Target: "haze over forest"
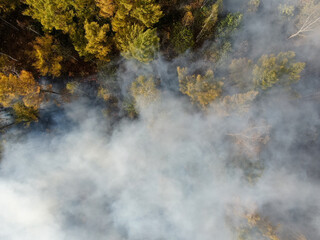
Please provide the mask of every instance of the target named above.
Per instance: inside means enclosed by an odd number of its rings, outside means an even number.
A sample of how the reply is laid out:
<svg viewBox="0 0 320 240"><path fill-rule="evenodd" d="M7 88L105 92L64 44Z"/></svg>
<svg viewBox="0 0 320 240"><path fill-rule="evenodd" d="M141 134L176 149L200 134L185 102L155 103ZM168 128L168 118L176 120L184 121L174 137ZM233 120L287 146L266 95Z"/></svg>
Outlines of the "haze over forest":
<svg viewBox="0 0 320 240"><path fill-rule="evenodd" d="M0 240L213 240L317 240L320 236L320 0L0 0L0 208Z"/></svg>

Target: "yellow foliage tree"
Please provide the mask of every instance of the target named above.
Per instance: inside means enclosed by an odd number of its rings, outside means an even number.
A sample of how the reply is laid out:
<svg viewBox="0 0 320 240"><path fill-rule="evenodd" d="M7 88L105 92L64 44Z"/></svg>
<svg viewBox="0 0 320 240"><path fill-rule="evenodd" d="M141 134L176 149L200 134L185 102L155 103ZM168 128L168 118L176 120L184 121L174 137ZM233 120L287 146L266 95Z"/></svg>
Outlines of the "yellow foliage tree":
<svg viewBox="0 0 320 240"><path fill-rule="evenodd" d="M253 73L253 80L256 87L260 87L265 90L271 87L275 84L278 83L284 86L288 86L291 84L300 80L300 74L305 67L305 63L301 62L294 62L295 53L291 51L288 52L280 52L276 57L274 54L268 55L264 55L259 59L257 64L254 66Z"/></svg>
<svg viewBox="0 0 320 240"><path fill-rule="evenodd" d="M122 28L128 25L133 25L131 24L137 23L148 28L152 27L156 23L158 22L163 15L161 8L159 4L155 3L155 0L118 0L117 4L118 8L114 17L112 21L112 31L118 32Z"/></svg>
<svg viewBox="0 0 320 240"><path fill-rule="evenodd" d="M97 96L101 98L105 101L107 101L111 99L112 95L108 89L100 86L98 90Z"/></svg>
<svg viewBox="0 0 320 240"><path fill-rule="evenodd" d="M31 44L33 44L33 50L31 53L32 56L35 61L32 65L39 71L41 75L45 76L46 75L51 75L55 77L56 77L60 76L62 67L61 65L61 61L63 60L61 53L60 47L57 41L53 39L53 37L49 35L45 35L44 37L37 37L35 41Z"/></svg>
<svg viewBox="0 0 320 240"><path fill-rule="evenodd" d="M247 224L246 224L242 227L238 233L238 239L240 240L244 240L250 238L258 239L271 240L280 240L280 239L277 233L277 227L275 226L266 218L261 217L259 213L255 213L251 214L248 214L243 217L247 220Z"/></svg>
<svg viewBox="0 0 320 240"><path fill-rule="evenodd" d="M13 109L15 118L15 122L18 123L25 122L29 123L33 121L37 121L38 119L38 111L37 107L32 106L30 107L25 106L23 103L19 102L18 102L13 105Z"/></svg>
<svg viewBox="0 0 320 240"><path fill-rule="evenodd" d="M98 22L93 22L89 23L86 21L84 26L85 28L85 36L88 42L85 49L88 53L95 55L98 59L106 61L110 60L108 56L111 50L111 39L107 38L107 34L110 30L110 28L108 24L104 24L103 26L99 26Z"/></svg>
<svg viewBox="0 0 320 240"><path fill-rule="evenodd" d="M250 12L256 12L260 6L261 5L260 0L251 0L248 2L248 6L247 11Z"/></svg>
<svg viewBox="0 0 320 240"><path fill-rule="evenodd" d="M159 21L159 20L163 15L161 8L159 4L156 4L154 0L135 0L134 2L134 6L130 15L134 18L139 21L145 26L149 28Z"/></svg>
<svg viewBox="0 0 320 240"><path fill-rule="evenodd" d="M189 69L183 68L178 67L177 69L179 81L180 91L184 94L188 95L191 99L193 103L195 103L202 108L206 109L208 105L212 102L217 98L221 96L223 83L220 81L214 81L214 74L212 70L208 70L204 76L198 75L187 75Z"/></svg>
<svg viewBox="0 0 320 240"><path fill-rule="evenodd" d="M34 79L31 73L26 71L21 71L20 75L18 76L12 74L6 75L0 72L0 104L5 107L9 107L13 104L21 100L26 107L33 107L37 108L41 101L40 87L38 83Z"/></svg>
<svg viewBox="0 0 320 240"><path fill-rule="evenodd" d="M80 89L80 83L75 81L70 81L72 82L68 82L66 85L66 90L71 94L75 94L75 95L79 93Z"/></svg>
<svg viewBox="0 0 320 240"><path fill-rule="evenodd" d="M267 217L257 208L256 204L250 203L254 205L249 207L244 207L236 203L232 208L231 215L227 217L228 222L232 228L236 233L238 240L285 240L306 240L305 236L287 227L282 229L282 224L275 224Z"/></svg>
<svg viewBox="0 0 320 240"><path fill-rule="evenodd" d="M25 2L28 6L24 13L25 14L39 21L42 25L45 30L51 30L54 28L67 32L73 27L73 18L75 15L75 11L71 7L69 2L65 0L26 0Z"/></svg>
<svg viewBox="0 0 320 240"><path fill-rule="evenodd" d="M3 14L9 13L13 11L19 6L20 2L19 0L9 0L11 1L5 0L0 0L0 13Z"/></svg>
<svg viewBox="0 0 320 240"><path fill-rule="evenodd" d="M217 102L212 105L213 108L215 112L222 116L227 116L233 113L242 114L246 113L248 112L250 108L251 102L255 99L259 92L257 91L249 91L249 92L241 94L235 94L230 96L226 96L222 98Z"/></svg>
<svg viewBox="0 0 320 240"><path fill-rule="evenodd" d="M116 33L115 37L116 47L120 50L122 55L127 58L134 58L142 62L146 63L154 59L156 53L159 47L159 39L156 32L156 29L150 29L154 24L158 22L163 15L160 5L155 2L155 0L117 0L117 10L112 20L112 30Z"/></svg>
<svg viewBox="0 0 320 240"><path fill-rule="evenodd" d="M130 90L131 94L134 98L136 102L140 102L144 105L154 102L159 99L160 93L158 89L156 88L156 84L152 77L146 78L148 77L143 76L139 76L132 84Z"/></svg>
<svg viewBox="0 0 320 240"><path fill-rule="evenodd" d="M15 65L15 61L14 61L9 57L5 55L0 55L0 72L5 73L9 73L13 71L14 71Z"/></svg>
<svg viewBox="0 0 320 240"><path fill-rule="evenodd" d="M104 17L105 18L109 18L113 17L114 14L116 10L116 5L114 1L112 0L95 0L96 4L100 9L100 13L99 11L100 16Z"/></svg>
<svg viewBox="0 0 320 240"><path fill-rule="evenodd" d="M118 8L113 19L112 20L112 30L115 32L117 32L123 28L127 26L131 23L130 18L130 12L133 6L133 4L131 0L120 0L117 2L117 6Z"/></svg>
<svg viewBox="0 0 320 240"><path fill-rule="evenodd" d="M79 54L81 56L86 56L86 50L85 52L86 42L84 24L87 19L91 19L95 18L98 14L98 9L95 3L95 0L26 0L23 2L27 5L27 9L24 12L24 14L30 16L34 19L38 20L46 31L51 31L54 29L63 31L65 34L69 34L69 36L73 44L75 49Z"/></svg>
<svg viewBox="0 0 320 240"><path fill-rule="evenodd" d="M186 26L190 26L192 25L194 21L194 17L191 11L187 11L184 16L182 20L183 25Z"/></svg>

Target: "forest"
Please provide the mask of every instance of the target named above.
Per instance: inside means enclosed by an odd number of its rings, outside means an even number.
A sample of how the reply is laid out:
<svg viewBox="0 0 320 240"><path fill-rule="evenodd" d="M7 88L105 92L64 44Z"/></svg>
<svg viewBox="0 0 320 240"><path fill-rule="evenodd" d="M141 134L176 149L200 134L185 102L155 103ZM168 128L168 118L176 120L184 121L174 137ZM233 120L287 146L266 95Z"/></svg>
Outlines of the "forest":
<svg viewBox="0 0 320 240"><path fill-rule="evenodd" d="M139 240L207 240L211 239L232 240L312 240L320 238L320 51L320 0L0 0L0 192L1 196L0 205L5 210L0 216L0 239L17 240L41 239L48 240L76 239Z"/></svg>

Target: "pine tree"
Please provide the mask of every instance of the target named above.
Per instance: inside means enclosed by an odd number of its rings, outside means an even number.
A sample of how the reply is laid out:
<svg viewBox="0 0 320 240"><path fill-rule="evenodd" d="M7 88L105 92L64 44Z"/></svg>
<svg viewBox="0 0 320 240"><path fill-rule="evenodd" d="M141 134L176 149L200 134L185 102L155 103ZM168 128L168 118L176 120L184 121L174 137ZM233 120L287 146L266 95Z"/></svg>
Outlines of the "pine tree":
<svg viewBox="0 0 320 240"><path fill-rule="evenodd" d="M120 31L116 34L115 39L117 46L121 51L121 54L128 59L134 58L141 62L147 63L153 60L159 48L159 39L156 32L156 29L148 29L144 31L144 27L135 24L135 25L125 27Z"/></svg>
<svg viewBox="0 0 320 240"><path fill-rule="evenodd" d="M179 82L180 90L182 93L187 95L191 98L192 102L204 109L206 109L209 104L221 96L223 83L214 79L214 74L212 70L208 70L204 76L198 75L188 75L188 68L183 68L177 67Z"/></svg>
<svg viewBox="0 0 320 240"><path fill-rule="evenodd" d="M111 39L107 37L107 33L111 30L108 24L104 24L103 26L98 26L100 25L96 22L92 22L90 23L86 22L84 26L86 32L85 36L88 42L85 49L88 53L95 55L98 59L106 61L110 60L108 56L111 50Z"/></svg>
<svg viewBox="0 0 320 240"><path fill-rule="evenodd" d="M32 50L31 55L35 61L33 65L40 73L40 74L44 76L49 75L56 77L60 76L62 67L61 63L63 60L60 47L58 43L53 37L49 35L45 35L44 37L37 37L35 41L32 43L33 47L33 52Z"/></svg>
<svg viewBox="0 0 320 240"><path fill-rule="evenodd" d="M294 62L295 53L291 51L287 52L280 52L276 57L274 54L268 55L264 55L259 59L257 64L254 66L253 73L253 79L255 86L261 88L265 90L271 87L275 84L278 83L283 86L288 86L291 84L300 80L300 75L305 66L305 63L299 62Z"/></svg>

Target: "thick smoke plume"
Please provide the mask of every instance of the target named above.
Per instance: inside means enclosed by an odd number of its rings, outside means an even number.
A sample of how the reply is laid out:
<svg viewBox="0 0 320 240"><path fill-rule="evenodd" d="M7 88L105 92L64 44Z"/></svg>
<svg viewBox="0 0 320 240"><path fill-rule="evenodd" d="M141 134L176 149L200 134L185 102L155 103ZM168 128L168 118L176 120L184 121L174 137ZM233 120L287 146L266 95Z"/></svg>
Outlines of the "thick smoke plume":
<svg viewBox="0 0 320 240"><path fill-rule="evenodd" d="M243 126L249 124L245 119L228 119L223 121L211 114L206 115L196 114L189 110L185 102L166 96L166 101L152 107L156 112L143 111L141 119L133 122L122 121L108 133L109 124L96 113L81 105L69 105L68 118L74 126L66 132L53 135L45 133L35 135L31 134L21 142L6 144L1 170L0 188L1 194L1 239L32 239L36 238L47 239L233 239L235 233L227 219L239 220L234 208L264 209L266 215L277 223L281 222L284 227L290 227L291 231L304 233L312 239L319 237L319 177L311 173L317 165L316 152L306 149L296 149L295 145L299 140L299 126L304 125L312 130L316 128L317 116L313 116L314 108L307 104L298 109L289 103L274 109L268 120L276 125L271 136L271 144L265 156L268 160L262 175L255 184L247 181L241 168L228 167L230 157L230 150L225 138L228 133L237 132L239 125Z"/></svg>
<svg viewBox="0 0 320 240"><path fill-rule="evenodd" d="M55 119L56 124L52 132L31 131L28 135L4 143L3 157L0 166L0 240L27 240L31 239L56 240L120 239L137 240L147 239L154 240L226 240L237 239L239 232L249 225L246 217L257 214L275 228L280 239L305 239L320 239L320 220L319 103L308 97L318 85L318 74L303 77L302 83L295 86L303 95L299 101L285 91L271 91L276 97L252 106L248 112L242 115L234 114L222 117L212 110L204 112L195 110L186 97L176 95L177 85L176 66L185 66L196 69L210 64L201 60L190 62L187 56L182 56L169 63L161 58L144 69L139 68L131 62L124 62L118 73L123 89L127 88L137 75L155 72L161 78L163 86L159 100L147 105L139 105L140 118L133 120L122 120L116 123L102 116L100 109L85 100L66 105L64 115ZM241 30L235 33L233 45L241 47L240 42L247 36L257 39L248 51L248 56L254 60L264 53L278 52L287 48L288 38L280 39L278 24L272 21L272 5L275 1L264 3L265 11L254 18L245 18ZM312 44L296 47L297 55L306 60L311 69L319 65L319 56L313 53L315 49L319 50L319 44L311 39ZM244 161L240 163L234 161L236 151L253 151L259 148L259 159L250 162ZM262 140L258 147L242 139L253 137L251 130ZM242 1L230 1L225 4L231 10ZM191 57L199 59L201 49Z"/></svg>

